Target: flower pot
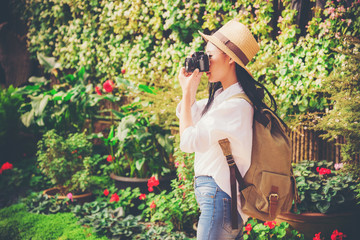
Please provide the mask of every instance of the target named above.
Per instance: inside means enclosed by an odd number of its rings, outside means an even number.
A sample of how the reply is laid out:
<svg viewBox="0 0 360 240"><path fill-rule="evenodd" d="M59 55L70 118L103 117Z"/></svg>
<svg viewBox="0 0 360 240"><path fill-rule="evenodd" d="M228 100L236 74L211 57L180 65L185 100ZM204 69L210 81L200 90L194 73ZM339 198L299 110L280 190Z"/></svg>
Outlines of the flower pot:
<svg viewBox="0 0 360 240"><path fill-rule="evenodd" d="M93 197L91 192L82 194L76 195L74 195L72 196L75 201L76 199L76 203L81 204L86 203L84 202L89 202L93 200ZM55 197L56 193L57 194L60 194L62 189L58 187L54 187L54 188L47 189L43 191L43 195L45 195L45 194L51 197ZM63 200L67 198L67 196L61 195L59 195L58 198L58 199Z"/></svg>
<svg viewBox="0 0 360 240"><path fill-rule="evenodd" d="M301 233L303 233L306 239L313 239L316 233L321 232L321 236L329 240L332 233L335 229L342 232L348 236L347 240L348 239L355 239L356 234L355 231L359 224L358 222L358 218L360 215L359 209L354 211L335 214L309 213L296 214L292 213L283 213L278 216L277 219L278 222L282 222L286 221L293 227Z"/></svg>
<svg viewBox="0 0 360 240"><path fill-rule="evenodd" d="M111 172L110 176L115 182L115 186L119 189L125 189L128 187L134 188L139 187L141 193L149 193L147 183L150 178L144 178L128 177L118 176ZM174 179L174 176L168 176L170 177L165 177L159 178L159 185L158 187L162 190L171 190L171 188L170 184L172 179ZM156 187L154 187L154 193L160 193L160 190Z"/></svg>

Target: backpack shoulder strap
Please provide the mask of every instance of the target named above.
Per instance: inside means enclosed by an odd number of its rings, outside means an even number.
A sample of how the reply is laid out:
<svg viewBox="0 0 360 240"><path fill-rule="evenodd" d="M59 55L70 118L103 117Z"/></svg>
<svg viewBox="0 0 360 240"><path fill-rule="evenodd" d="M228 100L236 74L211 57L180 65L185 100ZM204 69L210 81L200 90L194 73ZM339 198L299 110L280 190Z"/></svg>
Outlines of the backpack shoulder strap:
<svg viewBox="0 0 360 240"><path fill-rule="evenodd" d="M256 121L260 123L265 127L268 125L269 121L269 120L263 113L262 115L262 111L254 111L254 118ZM228 99L228 100L236 98L241 98L245 100L255 109L254 105L253 104L249 98L245 93L238 93L240 94L236 94L229 98Z"/></svg>

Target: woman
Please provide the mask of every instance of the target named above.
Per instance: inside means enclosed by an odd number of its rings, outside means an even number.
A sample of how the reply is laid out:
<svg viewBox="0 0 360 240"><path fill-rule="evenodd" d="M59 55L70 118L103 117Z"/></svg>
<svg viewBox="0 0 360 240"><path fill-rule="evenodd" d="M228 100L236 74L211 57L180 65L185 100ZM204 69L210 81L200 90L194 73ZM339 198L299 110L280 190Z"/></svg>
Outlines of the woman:
<svg viewBox="0 0 360 240"><path fill-rule="evenodd" d="M180 120L180 148L185 152L195 152L194 170L195 174L195 195L201 211L197 231L197 239L242 239L242 228L248 217L241 210L240 202L238 199L238 229L232 229L230 216L231 202L230 193L229 168L218 143L220 139L228 138L233 146L232 151L236 164L242 176L248 171L251 161L252 137L252 128L254 109L269 108L264 102L264 96L257 90L257 86L266 91L276 111L276 104L273 98L263 85L255 81L245 66L259 50L259 46L249 30L242 24L233 20L226 24L211 36L200 33L207 42L206 52L209 56L210 67L207 73L209 84L209 98L195 102L196 91L202 74L197 68L193 73L187 73L183 67L180 71L179 78L183 93L182 100L177 109L177 114ZM245 93L253 103L254 107L245 100L231 97L240 93Z"/></svg>

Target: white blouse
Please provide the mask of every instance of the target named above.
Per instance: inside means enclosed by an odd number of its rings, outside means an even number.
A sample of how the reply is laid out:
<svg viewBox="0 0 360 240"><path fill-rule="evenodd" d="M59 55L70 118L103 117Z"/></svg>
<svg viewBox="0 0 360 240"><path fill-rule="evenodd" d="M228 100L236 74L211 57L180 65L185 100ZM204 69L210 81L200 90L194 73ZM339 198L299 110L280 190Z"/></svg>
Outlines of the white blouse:
<svg viewBox="0 0 360 240"><path fill-rule="evenodd" d="M253 115L254 111L252 106L246 100L238 98L228 99L234 95L244 92L240 84L236 83L225 89L220 89L216 91L213 103L207 113L202 116L202 112L207 102L207 99L203 99L194 103L191 108L193 125L186 128L180 138L180 147L182 151L189 153L195 152L195 159L194 166L195 176L212 176L219 187L231 197L230 179L229 168L220 146L217 141L224 138L229 138L234 159L239 170L243 177L250 166L251 160ZM238 196L238 210L242 217L244 224L249 217L241 211L241 206L240 199ZM176 109L177 116L180 117L181 106L181 102Z"/></svg>

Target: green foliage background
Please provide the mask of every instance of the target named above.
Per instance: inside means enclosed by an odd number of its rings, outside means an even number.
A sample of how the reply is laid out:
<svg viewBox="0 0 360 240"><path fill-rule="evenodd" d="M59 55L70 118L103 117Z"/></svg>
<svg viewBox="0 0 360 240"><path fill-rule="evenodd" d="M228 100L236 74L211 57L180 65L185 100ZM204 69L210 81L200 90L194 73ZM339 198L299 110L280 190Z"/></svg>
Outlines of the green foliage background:
<svg viewBox="0 0 360 240"><path fill-rule="evenodd" d="M177 129L177 120L173 111L180 98L180 89L177 80L177 73L185 57L192 51L201 49L204 43L198 34L198 30L210 33L235 17L248 26L257 38L261 48L255 59L249 65L257 79L265 84L278 101L280 116L289 121L297 114L308 112L324 111L329 102L324 94L319 92L322 87L322 79L332 71L335 64L343 60L340 54L335 53L330 49L341 43L341 35L358 35L359 23L359 4L355 3L349 8L340 8L346 1L334 2L328 1L324 10L314 8L315 16L308 25L308 34L298 40L299 28L294 22L296 11L291 9L291 0L282 0L283 10L277 24L280 30L279 35L273 40L270 33L273 29L270 23L274 13L272 1L249 0L227 1L194 0L186 1L158 1L150 0L126 1L113 1L79 0L71 1L49 0L45 1L27 0L24 6L24 18L29 25L28 48L34 58L37 53L56 57L65 69L77 69L81 66L85 66L92 84L101 83L108 79L113 79L120 75L122 68L126 70L124 77L137 84L145 84L158 90L157 94L145 94L141 97L151 103L148 107L151 114L155 114L159 123L164 126ZM206 97L206 81L201 85L199 97ZM335 8L336 17L332 18L328 9ZM349 18L353 21L348 24Z"/></svg>

